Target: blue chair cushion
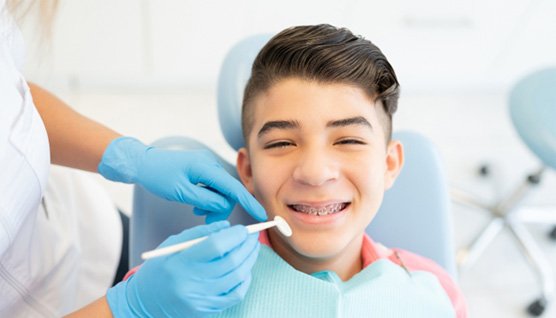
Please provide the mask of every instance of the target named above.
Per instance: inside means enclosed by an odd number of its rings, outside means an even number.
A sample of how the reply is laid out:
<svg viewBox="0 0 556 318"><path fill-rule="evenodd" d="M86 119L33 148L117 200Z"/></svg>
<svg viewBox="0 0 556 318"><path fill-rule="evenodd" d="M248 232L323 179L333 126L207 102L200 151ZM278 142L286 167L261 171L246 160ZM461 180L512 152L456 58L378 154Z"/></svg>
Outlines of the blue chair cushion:
<svg viewBox="0 0 556 318"><path fill-rule="evenodd" d="M514 125L520 137L532 152L546 165L556 169L556 68L551 68L536 72L527 76L518 82L513 88L510 95L509 105L510 115Z"/></svg>

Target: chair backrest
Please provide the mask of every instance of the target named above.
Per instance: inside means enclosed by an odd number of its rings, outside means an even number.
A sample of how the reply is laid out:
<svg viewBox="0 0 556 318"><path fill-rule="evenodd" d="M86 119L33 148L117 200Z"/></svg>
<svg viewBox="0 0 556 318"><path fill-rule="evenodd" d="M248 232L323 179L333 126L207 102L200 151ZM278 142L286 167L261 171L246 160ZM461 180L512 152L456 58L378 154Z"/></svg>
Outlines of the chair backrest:
<svg viewBox="0 0 556 318"><path fill-rule="evenodd" d="M220 127L228 143L233 149L237 150L244 146L241 124L241 113L242 101L245 87L251 75L251 68L254 60L259 51L268 41L273 36L269 34L261 34L249 37L239 42L228 52L221 67L218 82L218 90L217 101Z"/></svg>
<svg viewBox="0 0 556 318"><path fill-rule="evenodd" d="M453 238L453 227L448 186L446 181L442 162L438 152L429 139L415 132L407 131L394 132L393 138L401 141L404 146L405 163L401 172L392 188L385 192L384 200L376 216L366 230L373 239L389 247L395 247L402 248L434 260L456 278L456 268Z"/></svg>
<svg viewBox="0 0 556 318"><path fill-rule="evenodd" d="M387 246L403 248L433 259L455 276L455 264L452 240L452 225L450 216L448 191L439 157L434 147L425 137L413 132L395 132L393 137L401 140L406 151L406 161L405 166L392 189L386 192L384 200L379 212L367 230L373 239ZM134 266L140 263L139 256L141 252L155 247L168 236L190 227L203 223L204 219L193 215L191 206L169 202L154 196L140 187L136 187L134 191L133 216L131 221L130 244L130 264ZM241 107L243 88L249 77L251 65L257 53L270 36L260 35L244 40L233 47L225 60L220 72L218 94L218 112L223 133L230 145L236 150L243 146L243 139L241 131ZM210 148L192 139L183 137L171 137L155 142L155 146L169 148L189 149ZM249 224L255 222L237 206L230 218L231 223ZM222 160L222 165L233 175L237 177L235 169L232 165Z"/></svg>
<svg viewBox="0 0 556 318"><path fill-rule="evenodd" d="M556 68L549 68L532 73L520 80L515 84L510 93L509 104L509 110L513 124L521 138L533 153L546 165L556 169Z"/></svg>

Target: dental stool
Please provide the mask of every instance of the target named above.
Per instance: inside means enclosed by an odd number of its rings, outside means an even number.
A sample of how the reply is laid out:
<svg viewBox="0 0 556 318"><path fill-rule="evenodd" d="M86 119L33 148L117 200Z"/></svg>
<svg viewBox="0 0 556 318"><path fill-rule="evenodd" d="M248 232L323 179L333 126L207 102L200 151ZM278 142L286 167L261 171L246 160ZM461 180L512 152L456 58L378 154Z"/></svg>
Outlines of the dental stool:
<svg viewBox="0 0 556 318"><path fill-rule="evenodd" d="M421 135L411 132L396 132L393 138L400 139L404 144L406 154L405 165L393 188L386 192L382 206L371 226L367 230L373 239L389 247L397 247L409 250L432 259L442 266L451 274L455 276L455 260L452 239L452 223L449 211L449 194L439 157L433 145ZM154 248L170 235L180 232L185 229L204 223L204 218L193 214L193 206L170 202L155 196L137 185L134 189L130 236L130 266L141 264L140 253ZM241 107L243 91L250 74L252 62L260 49L269 39L269 35L260 35L248 38L234 46L228 54L221 68L218 85L218 112L221 129L228 143L236 150L243 146L243 140L241 128ZM187 137L168 137L154 142L154 146L171 149L204 149L212 151L209 147ZM231 224L250 224L256 222L237 205L230 217ZM237 178L236 167L219 157L222 165L229 173Z"/></svg>
<svg viewBox="0 0 556 318"><path fill-rule="evenodd" d="M509 110L513 124L523 142L538 158L541 162L540 167L525 177L522 183L518 185L510 195L492 205L482 203L464 192L455 190L451 194L456 203L480 209L489 213L492 219L472 241L469 245L458 252L458 264L461 269L467 269L473 264L486 248L503 229L507 229L519 244L522 252L532 266L541 287L541 296L531 303L527 309L528 313L534 316L541 316L549 302L554 298L554 279L552 267L523 224L528 223L541 223L556 224L556 207L550 211L536 211L528 210L520 204L530 191L538 186L543 176L549 168L556 169L556 67L536 72L522 79L512 88L509 99ZM556 230L552 230L551 236L556 236Z"/></svg>

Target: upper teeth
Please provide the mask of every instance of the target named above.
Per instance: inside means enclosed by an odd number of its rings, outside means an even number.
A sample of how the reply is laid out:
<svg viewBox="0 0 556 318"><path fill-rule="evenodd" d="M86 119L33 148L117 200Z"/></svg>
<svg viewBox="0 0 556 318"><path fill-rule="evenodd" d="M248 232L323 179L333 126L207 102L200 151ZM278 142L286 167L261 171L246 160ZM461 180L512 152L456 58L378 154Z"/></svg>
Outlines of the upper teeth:
<svg viewBox="0 0 556 318"><path fill-rule="evenodd" d="M335 203L330 205L314 207L316 206L314 206L297 204L291 206L296 210L296 211L313 215L317 215L322 216L335 213L341 210L345 207L346 203Z"/></svg>

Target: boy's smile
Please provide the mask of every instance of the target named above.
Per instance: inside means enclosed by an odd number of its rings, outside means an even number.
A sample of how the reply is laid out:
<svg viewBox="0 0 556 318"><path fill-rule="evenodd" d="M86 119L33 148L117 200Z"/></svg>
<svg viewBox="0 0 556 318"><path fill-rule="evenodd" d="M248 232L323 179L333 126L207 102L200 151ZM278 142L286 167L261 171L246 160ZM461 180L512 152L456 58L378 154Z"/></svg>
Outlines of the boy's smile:
<svg viewBox="0 0 556 318"><path fill-rule="evenodd" d="M238 155L238 172L247 189L262 203L271 218L275 215L281 215L292 227L293 235L289 238L282 237L277 231L270 231L270 237L274 250L283 258L299 270L310 273L322 270L334 270L343 280L348 279L360 270L360 258L362 238L365 229L372 220L382 201L384 191L392 185L403 160L401 145L395 141L387 143L383 127L386 114L363 90L355 86L341 83L321 83L294 78L287 78L276 83L253 100L253 126L247 141L248 149L242 148Z"/></svg>

